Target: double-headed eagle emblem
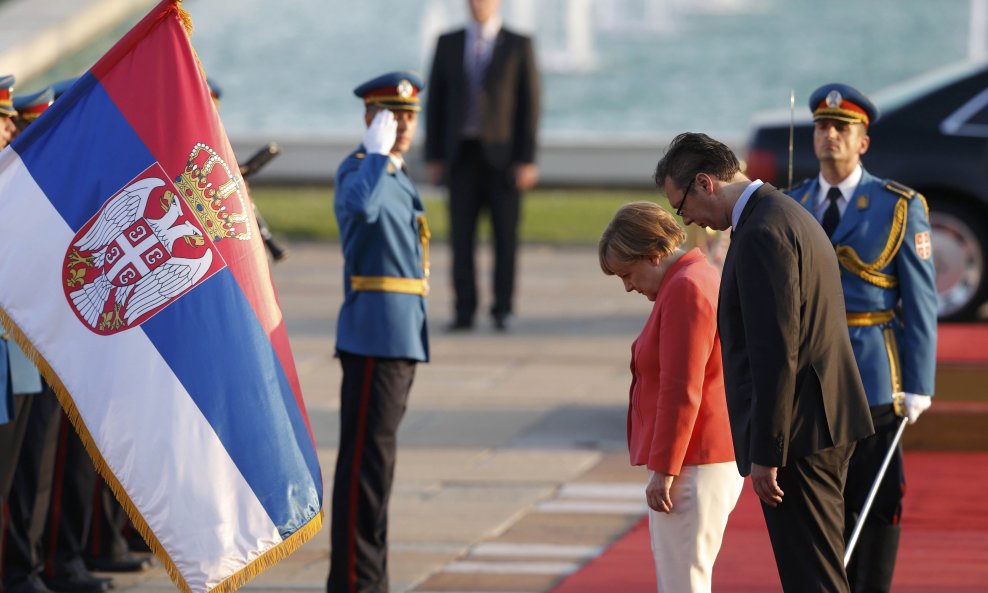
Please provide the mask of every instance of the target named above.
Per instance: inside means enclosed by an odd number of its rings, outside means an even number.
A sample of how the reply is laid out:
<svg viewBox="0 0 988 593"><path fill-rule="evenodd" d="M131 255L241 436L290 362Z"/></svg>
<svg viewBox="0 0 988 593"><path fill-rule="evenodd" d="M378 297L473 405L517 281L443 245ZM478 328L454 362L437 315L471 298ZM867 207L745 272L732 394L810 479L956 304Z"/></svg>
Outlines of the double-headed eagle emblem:
<svg viewBox="0 0 988 593"><path fill-rule="evenodd" d="M204 279L213 267L215 247L205 238L201 225L169 183L153 167L106 202L102 209L76 237L66 255L65 280L67 297L81 320L94 331L103 334L115 333L139 323ZM161 210L161 217L150 215Z"/></svg>

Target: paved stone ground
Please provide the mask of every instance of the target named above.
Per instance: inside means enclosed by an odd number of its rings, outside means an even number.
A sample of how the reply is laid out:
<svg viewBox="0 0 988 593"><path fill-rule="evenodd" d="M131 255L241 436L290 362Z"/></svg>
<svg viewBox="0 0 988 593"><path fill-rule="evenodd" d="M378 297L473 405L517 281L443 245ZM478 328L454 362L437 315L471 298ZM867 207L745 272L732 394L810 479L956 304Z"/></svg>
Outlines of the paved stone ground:
<svg viewBox="0 0 988 593"><path fill-rule="evenodd" d="M432 362L419 367L399 439L399 457L390 517L390 571L392 592L543 593L603 550L644 515L642 469L628 467L625 436L629 349L652 305L637 294L625 294L617 280L600 273L594 248L526 246L520 256L517 314L508 333L496 333L482 316L474 333L450 334L442 331L451 314L448 249L442 244L433 247L433 291L429 298ZM342 261L337 244L293 243L290 257L273 270L323 468L325 499L329 498L338 437L338 391L341 374L333 352L336 313L341 299ZM290 557L245 586L246 591L323 591L329 565L328 506L325 529ZM961 374L941 368L940 402L917 427L931 426L917 442L943 439L943 424L958 426L959 411L971 416L966 393L982 392L988 370L971 367ZM116 576L118 591L151 592L176 590L158 566L145 574ZM481 295L489 294L489 253L481 249Z"/></svg>
<svg viewBox="0 0 988 593"><path fill-rule="evenodd" d="M485 317L479 317L476 331L464 334L444 333L451 309L448 249L438 244L433 249L433 291L428 300L433 362L419 366L399 440L399 457L390 517L392 591L545 591L628 529L644 512L641 472L627 467L625 425L629 349L651 306L643 297L625 294L618 281L599 272L594 248L526 246L520 256L517 314L508 333L495 332ZM342 261L337 244L292 244L290 257L273 270L323 468L325 499L329 498L338 437L339 366L332 357L336 314L341 298ZM278 591L323 590L328 567L328 515L325 529L293 555L248 584L245 589ZM117 575L118 591L170 591L175 589L160 567L140 575ZM481 250L481 294L489 294L489 253Z"/></svg>

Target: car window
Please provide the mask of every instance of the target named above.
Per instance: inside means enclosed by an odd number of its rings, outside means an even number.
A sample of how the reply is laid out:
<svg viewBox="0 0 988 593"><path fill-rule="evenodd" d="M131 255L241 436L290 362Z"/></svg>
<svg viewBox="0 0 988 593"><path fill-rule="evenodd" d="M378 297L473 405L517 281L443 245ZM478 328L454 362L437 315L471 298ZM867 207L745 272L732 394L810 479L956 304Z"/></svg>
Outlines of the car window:
<svg viewBox="0 0 988 593"><path fill-rule="evenodd" d="M891 86L875 93L873 97L874 102L881 107L882 113L890 113L932 91L963 79L981 71L988 70L988 63L982 62L963 61L946 66Z"/></svg>
<svg viewBox="0 0 988 593"><path fill-rule="evenodd" d="M978 93L941 122L940 129L942 133L949 135L980 137L988 137L988 88Z"/></svg>

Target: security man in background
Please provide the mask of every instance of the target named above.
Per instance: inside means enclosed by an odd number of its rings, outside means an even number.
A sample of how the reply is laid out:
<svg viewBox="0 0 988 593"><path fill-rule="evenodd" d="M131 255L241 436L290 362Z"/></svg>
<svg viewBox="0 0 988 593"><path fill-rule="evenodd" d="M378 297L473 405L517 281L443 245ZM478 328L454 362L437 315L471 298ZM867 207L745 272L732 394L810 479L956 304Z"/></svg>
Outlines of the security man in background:
<svg viewBox="0 0 988 593"><path fill-rule="evenodd" d="M472 19L466 28L442 35L437 42L429 80L425 148L429 181L434 185L448 185L455 316L448 328L453 331L471 330L478 303L475 263L476 230L480 213L486 208L490 215L494 249L493 296L490 312L495 329L504 331L513 312L518 238L522 193L536 186L539 174L536 159L540 98L540 83L532 39L503 27L500 12L501 0L471 0L467 3Z"/></svg>
<svg viewBox="0 0 988 593"><path fill-rule="evenodd" d="M880 116L877 107L864 95L850 86L835 83L824 85L812 93L809 103L815 121L814 150L820 165L820 174L791 189L790 194L818 218L834 244L840 266L850 336L859 371L867 394L876 434L859 442L850 462L845 490L846 541L850 538L867 496L901 421L912 423L930 406L934 388L937 329L937 300L928 208L924 196L894 181L874 177L862 167L860 159L869 148L868 126ZM886 592L890 589L898 546L905 480L901 446L897 447L862 530L847 570L852 592Z"/></svg>
<svg viewBox="0 0 988 593"><path fill-rule="evenodd" d="M364 101L366 129L362 145L342 162L337 172L334 206L344 258L344 299L338 318L336 352L342 367L340 438L332 499L331 566L327 584L328 593L386 592L388 588L387 557L387 513L395 466L397 429L406 407L417 363L429 359L425 299L428 289L428 232L423 204L402 160L415 135L420 107L421 78L410 72L391 72L358 86L353 92Z"/></svg>

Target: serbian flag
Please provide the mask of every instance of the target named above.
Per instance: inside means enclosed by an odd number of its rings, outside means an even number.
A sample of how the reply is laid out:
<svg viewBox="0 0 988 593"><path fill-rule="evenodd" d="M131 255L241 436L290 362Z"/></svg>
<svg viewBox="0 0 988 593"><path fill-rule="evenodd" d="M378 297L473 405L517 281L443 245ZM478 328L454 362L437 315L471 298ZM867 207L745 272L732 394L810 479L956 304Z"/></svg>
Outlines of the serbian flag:
<svg viewBox="0 0 988 593"><path fill-rule="evenodd" d="M175 0L161 2L0 155L0 317L39 367L85 442L96 465L178 587L184 592L232 591L303 544L322 527L322 482L315 447L286 333L251 203L189 38L191 20Z"/></svg>

